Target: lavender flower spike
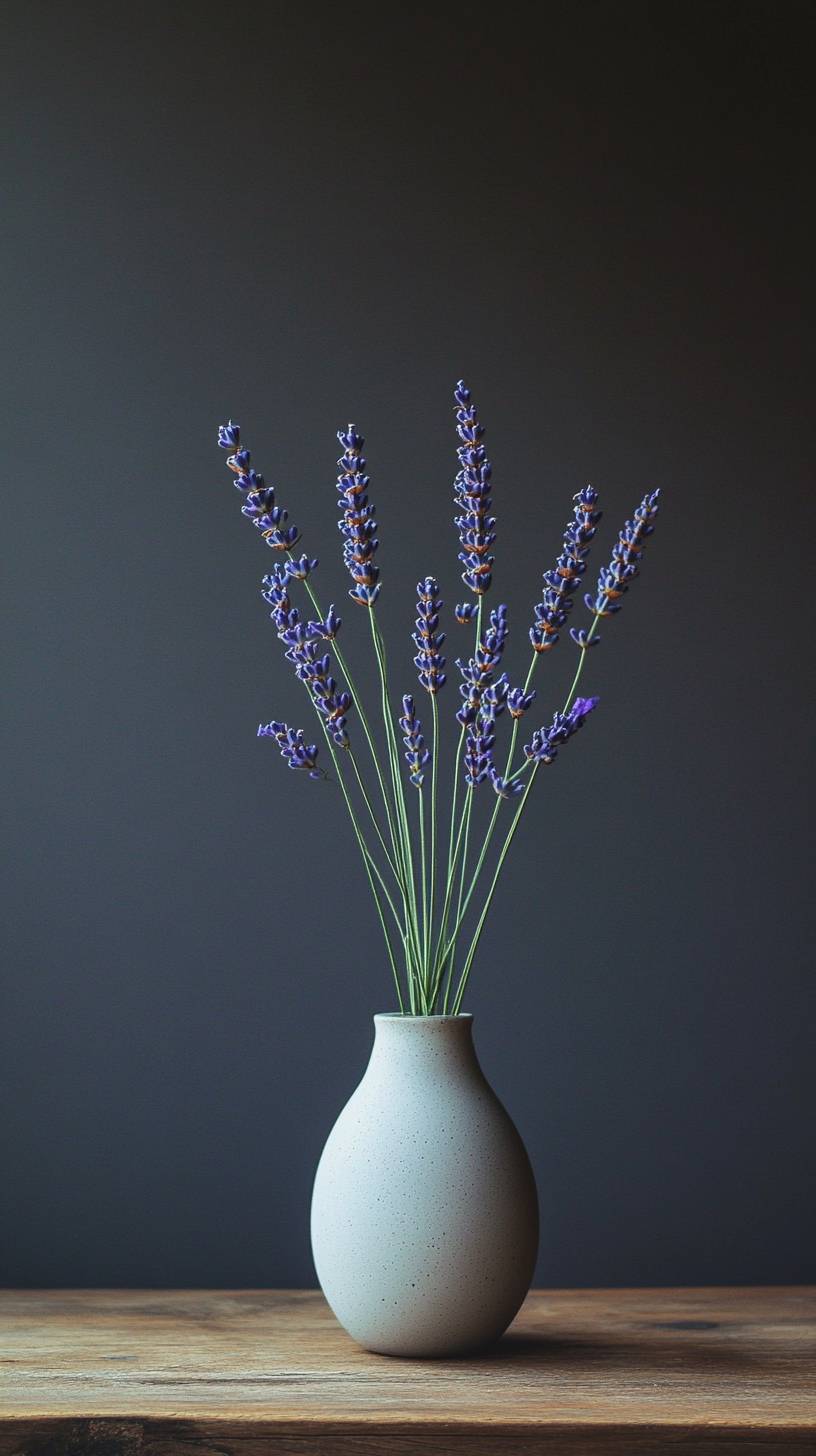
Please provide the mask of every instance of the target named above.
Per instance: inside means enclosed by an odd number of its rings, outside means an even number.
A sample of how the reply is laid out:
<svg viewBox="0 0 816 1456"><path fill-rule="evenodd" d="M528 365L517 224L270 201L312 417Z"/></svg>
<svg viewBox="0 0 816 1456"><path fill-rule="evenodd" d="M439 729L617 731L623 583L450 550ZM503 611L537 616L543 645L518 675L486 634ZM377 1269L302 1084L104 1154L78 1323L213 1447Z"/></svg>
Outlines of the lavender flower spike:
<svg viewBox="0 0 816 1456"><path fill-rule="evenodd" d="M600 571L595 598L589 593L584 599L586 605L596 616L605 617L618 612L622 604L621 599L639 572L639 566L647 539L655 529L654 523L658 510L659 488L646 494L634 513L633 519L626 521L613 552L610 564Z"/></svg>
<svg viewBox="0 0 816 1456"><path fill-rule="evenodd" d="M461 443L457 450L460 467L454 482L455 501L462 513L455 518L462 547L458 557L465 567L461 579L478 597L490 588L494 556L488 553L495 540L495 519L490 513L492 506L490 481L492 468L482 442L484 432L464 381L460 380L455 389L457 432Z"/></svg>
<svg viewBox="0 0 816 1456"><path fill-rule="evenodd" d="M411 783L418 788L422 786L424 775L424 769L430 759L430 753L425 746L420 722L416 714L413 697L406 694L403 698L403 714L398 721L404 735L402 740L406 746L405 757L408 763Z"/></svg>
<svg viewBox="0 0 816 1456"><path fill-rule="evenodd" d="M337 481L342 516L337 525L344 538L343 560L355 584L349 592L350 597L359 604L372 608L380 591L379 570L374 564L374 556L378 546L374 506L368 501L367 490L370 478L365 474L366 462L362 454L364 438L358 434L353 424L349 424L347 431L338 431L337 437L344 451L338 462L340 472Z"/></svg>
<svg viewBox="0 0 816 1456"><path fill-rule="evenodd" d="M445 659L440 650L445 640L445 634L438 631L439 615L442 605L436 580L429 576L417 584L417 607L416 630L412 635L417 651L414 662L418 670L419 683L431 694L435 694L446 683Z"/></svg>
<svg viewBox="0 0 816 1456"><path fill-rule="evenodd" d="M282 755L291 769L307 771L310 778L317 779L325 776L317 766L318 748L313 744L309 745L305 743L303 730L290 729L285 723L273 720L269 723L258 727L258 737L273 737L277 742Z"/></svg>
<svg viewBox="0 0 816 1456"><path fill-rule="evenodd" d="M589 485L574 496L573 519L569 521L565 529L562 549L554 568L543 574L544 590L541 601L534 608L535 622L529 634L535 652L542 653L551 649L558 641L560 628L564 625L573 606L573 596L586 569L586 557L602 513L595 509L598 493Z"/></svg>
<svg viewBox="0 0 816 1456"><path fill-rule="evenodd" d="M559 745L567 741L583 724L588 716L597 705L599 697L576 698L568 713L555 712L550 726L536 730L530 743L524 746L524 753L528 760L548 764L552 762L557 755Z"/></svg>
<svg viewBox="0 0 816 1456"><path fill-rule="evenodd" d="M507 607L502 604L491 612L488 626L477 646L476 655L465 662L457 658L456 663L463 681L459 690L464 702L455 716L461 727L467 727L475 722L485 690L493 680L493 670L499 666L508 634Z"/></svg>
<svg viewBox="0 0 816 1456"><path fill-rule="evenodd" d="M480 712L474 724L469 727L463 759L465 782L469 788L474 789L492 775L494 768L492 752L495 742L495 715L488 709Z"/></svg>
<svg viewBox="0 0 816 1456"><path fill-rule="evenodd" d="M222 448L236 451L227 460L227 465L236 474L235 485L245 496L242 512L260 531L267 545L276 550L290 551L299 539L299 530L293 526L286 527L288 512L275 504L275 489L266 484L263 476L251 468L251 457L248 449L240 448L240 426L230 421L227 425L218 427L218 443Z"/></svg>

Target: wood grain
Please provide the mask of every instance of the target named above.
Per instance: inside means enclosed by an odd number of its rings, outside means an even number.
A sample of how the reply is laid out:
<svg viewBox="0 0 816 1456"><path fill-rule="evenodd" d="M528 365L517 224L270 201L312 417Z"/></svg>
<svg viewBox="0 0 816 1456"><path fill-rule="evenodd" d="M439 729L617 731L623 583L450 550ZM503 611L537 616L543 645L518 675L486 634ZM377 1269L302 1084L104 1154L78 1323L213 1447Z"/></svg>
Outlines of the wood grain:
<svg viewBox="0 0 816 1456"><path fill-rule="evenodd" d="M0 1293L0 1456L231 1456L421 1456L435 1452L489 1456L547 1452L547 1456L648 1456L665 1450L691 1456L798 1451L816 1456L816 1289L535 1291L503 1342L477 1359L423 1362L387 1359L361 1351L340 1330L319 1294L309 1291L92 1291Z"/></svg>

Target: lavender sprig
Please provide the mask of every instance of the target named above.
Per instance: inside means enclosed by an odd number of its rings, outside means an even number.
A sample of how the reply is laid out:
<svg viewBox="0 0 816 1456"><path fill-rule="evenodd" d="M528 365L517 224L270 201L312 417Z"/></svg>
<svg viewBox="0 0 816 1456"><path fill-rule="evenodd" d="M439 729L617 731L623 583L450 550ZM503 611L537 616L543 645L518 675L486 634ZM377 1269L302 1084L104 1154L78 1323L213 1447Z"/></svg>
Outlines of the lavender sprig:
<svg viewBox="0 0 816 1456"><path fill-rule="evenodd" d="M586 558L602 514L595 509L599 494L589 485L574 496L573 519L569 521L564 533L562 549L554 568L543 573L544 590L541 601L534 607L535 623L529 634L535 653L549 651L558 641L560 628L564 625L573 606L573 596L586 569Z"/></svg>
<svg viewBox="0 0 816 1456"><path fill-rule="evenodd" d="M434 695L446 682L445 659L441 652L446 634L438 632L439 616L442 605L436 580L429 576L417 584L416 631L411 635L418 650L414 660L421 686Z"/></svg>
<svg viewBox="0 0 816 1456"><path fill-rule="evenodd" d="M373 563L378 544L374 506L370 503L367 493L370 478L365 474L366 462L362 454L364 439L356 430L353 424L349 424L347 431L337 431L337 437L343 448L343 453L338 462L340 472L337 481L342 516L337 525L344 538L343 557L345 565L355 584L349 592L350 597L359 604L370 607L374 605L380 590L379 570Z"/></svg>
<svg viewBox="0 0 816 1456"><path fill-rule="evenodd" d="M260 532L267 545L276 550L290 551L299 539L300 533L295 526L286 527L288 512L275 504L275 488L266 484L263 476L251 468L251 457L248 449L240 447L240 426L231 421L225 426L220 426L218 432L218 443L222 448L234 451L227 459L227 466L236 474L235 485L244 495L243 513Z"/></svg>
<svg viewBox="0 0 816 1456"><path fill-rule="evenodd" d="M271 614L281 641L286 648L285 657L294 665L296 675L307 687L319 714L323 717L335 743L342 748L348 748L347 715L352 705L351 694L340 688L331 673L331 662L329 653L321 653L320 641L324 634L324 623L303 621L297 608L290 607L288 611L277 605Z"/></svg>
<svg viewBox="0 0 816 1456"><path fill-rule="evenodd" d="M610 564L600 570L595 597L588 593L584 598L584 603L597 619L618 613L622 605L622 599L634 579L638 576L647 538L654 533L660 491L658 487L645 495L635 511L633 518L625 522L613 551ZM571 629L570 634L580 648L596 644L600 639L582 629Z"/></svg>
<svg viewBox="0 0 816 1456"><path fill-rule="evenodd" d="M477 645L474 656L466 661L457 658L456 663L463 681L459 691L464 701L456 715L457 720L463 728L474 723L481 704L484 692L492 680L492 674L500 664L508 634L507 607L502 604L491 611L488 627Z"/></svg>
<svg viewBox="0 0 816 1456"><path fill-rule="evenodd" d="M536 730L530 743L524 746L523 751L527 759L536 763L550 764L556 758L559 746L566 742L572 735L580 729L588 716L597 705L599 698L597 696L588 698L576 698L568 712L556 712L550 724Z"/></svg>
<svg viewBox="0 0 816 1456"><path fill-rule="evenodd" d="M286 650L284 655L294 666L296 675L307 687L317 710L324 719L335 743L342 748L348 748L347 715L352 705L351 693L341 690L331 673L329 654L321 652L320 643L335 637L342 623L331 604L324 621L303 621L298 609L292 605L288 589L291 574L287 565L276 564L273 572L264 577L262 595L273 610L270 614L278 635Z"/></svg>
<svg viewBox="0 0 816 1456"><path fill-rule="evenodd" d="M420 721L416 714L413 696L405 695L402 700L403 713L399 720L405 746L405 757L409 767L410 782L418 788L422 785L424 777L424 769L430 759L430 753L425 746Z"/></svg>
<svg viewBox="0 0 816 1456"><path fill-rule="evenodd" d="M303 729L291 729L283 722L274 720L265 725L259 725L257 737L274 737L280 748L281 754L291 769L307 771L310 778L315 779L326 777L317 766L318 749L316 745L306 743Z"/></svg>
<svg viewBox="0 0 816 1456"><path fill-rule="evenodd" d="M457 452L460 468L454 480L455 501L461 512L455 519L462 548L458 556L465 568L461 579L478 597L487 592L491 583L494 557L489 551L495 540L495 518L490 515L492 504L490 480L492 468L482 441L484 431L464 381L460 380L455 390L457 433L461 442Z"/></svg>

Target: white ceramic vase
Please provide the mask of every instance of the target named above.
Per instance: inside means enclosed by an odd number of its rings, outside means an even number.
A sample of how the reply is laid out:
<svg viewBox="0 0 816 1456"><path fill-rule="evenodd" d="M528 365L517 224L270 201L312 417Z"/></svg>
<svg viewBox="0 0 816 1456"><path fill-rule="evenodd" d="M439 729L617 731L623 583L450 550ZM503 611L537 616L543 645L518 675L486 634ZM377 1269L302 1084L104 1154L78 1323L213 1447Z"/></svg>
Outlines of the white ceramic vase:
<svg viewBox="0 0 816 1456"><path fill-rule="evenodd" d="M538 1241L538 1204L531 1166L518 1131L483 1076L472 1041L472 1015L421 1017L376 1014L374 1047L365 1075L331 1131L316 1173L312 1206L312 1249L319 1282L336 1317L354 1339L372 1351L406 1357L439 1357L467 1351L497 1340L517 1313L532 1280Z"/></svg>

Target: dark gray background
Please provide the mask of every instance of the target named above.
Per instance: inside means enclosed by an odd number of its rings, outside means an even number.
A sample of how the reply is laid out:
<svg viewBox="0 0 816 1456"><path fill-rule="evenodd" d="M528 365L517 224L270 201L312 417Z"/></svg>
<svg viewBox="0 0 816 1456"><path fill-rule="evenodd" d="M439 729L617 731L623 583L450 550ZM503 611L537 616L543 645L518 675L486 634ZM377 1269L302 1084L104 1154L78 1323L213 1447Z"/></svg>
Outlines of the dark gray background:
<svg viewBox="0 0 816 1456"><path fill-rule="evenodd" d="M662 484L665 504L642 577L592 659L586 685L603 696L596 719L547 773L496 904L469 995L483 1065L522 1129L537 1171L544 1214L539 1283L567 1285L795 1281L813 1278L813 991L809 824L813 390L810 6L792 3L500 5L485 28L462 6L70 6L4 4L5 329L7 816L0 1279L11 1284L299 1285L313 1283L307 1232L309 1184L324 1137L368 1056L371 1012L392 1004L376 923L337 791L288 773L256 722L303 711L256 588L271 558L240 515L214 431L232 413L320 561L320 593L342 605L344 640L363 680L370 681L364 618L347 600L335 525L335 429L351 417L363 428L381 526L382 608L396 690L409 689L413 583L434 570L449 604L460 598L452 517L452 383L466 374L488 425L499 527L494 599L510 603L514 676L527 664L526 627L575 491L590 479L606 507L594 566L645 489ZM544 707L559 701L575 658L566 640L539 673Z"/></svg>

